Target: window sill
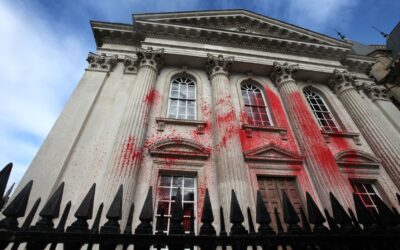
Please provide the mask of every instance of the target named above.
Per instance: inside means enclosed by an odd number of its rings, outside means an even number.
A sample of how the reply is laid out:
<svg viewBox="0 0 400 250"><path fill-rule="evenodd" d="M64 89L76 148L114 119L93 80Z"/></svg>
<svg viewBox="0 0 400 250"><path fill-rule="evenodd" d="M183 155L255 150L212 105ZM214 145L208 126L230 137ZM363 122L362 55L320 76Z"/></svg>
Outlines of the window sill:
<svg viewBox="0 0 400 250"><path fill-rule="evenodd" d="M329 143L330 143L330 138L333 137L339 137L350 138L354 141L356 145L361 145L360 136L360 134L359 133L343 131L336 131L338 132L331 131L327 131L321 130L321 132L324 137L326 142Z"/></svg>
<svg viewBox="0 0 400 250"><path fill-rule="evenodd" d="M282 127L266 126L255 125L247 124L243 124L242 127L246 133L246 135L248 138L252 138L252 133L254 130L259 131L265 131L275 133L279 133L281 137L282 140L287 140L287 129Z"/></svg>
<svg viewBox="0 0 400 250"><path fill-rule="evenodd" d="M197 133L200 134L204 134L204 127L206 123L205 121L199 120L192 120L178 119L168 118L156 117L156 122L158 126L157 130L160 131L164 131L166 123L167 124L184 125L189 126L193 126L197 127Z"/></svg>

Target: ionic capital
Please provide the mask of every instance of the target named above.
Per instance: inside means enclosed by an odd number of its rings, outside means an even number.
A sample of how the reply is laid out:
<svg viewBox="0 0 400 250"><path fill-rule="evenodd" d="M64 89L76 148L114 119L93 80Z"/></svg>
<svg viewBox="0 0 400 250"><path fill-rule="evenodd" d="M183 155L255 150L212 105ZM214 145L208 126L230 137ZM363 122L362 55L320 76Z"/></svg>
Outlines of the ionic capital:
<svg viewBox="0 0 400 250"><path fill-rule="evenodd" d="M282 64L274 61L271 75L271 79L272 79L276 87L279 89L282 84L289 81L294 81L293 76L294 72L298 70L299 66L298 64L290 64L286 62Z"/></svg>
<svg viewBox="0 0 400 250"><path fill-rule="evenodd" d="M386 87L382 85L377 85L370 83L364 83L361 88L363 89L363 90L372 101L381 100L383 100L388 101L387 92L388 91Z"/></svg>
<svg viewBox="0 0 400 250"><path fill-rule="evenodd" d="M223 74L228 75L229 73L229 69L234 60L234 57L230 56L229 57L225 57L222 55L215 56L210 54L207 54L207 62L205 67L210 79L217 74Z"/></svg>
<svg viewBox="0 0 400 250"><path fill-rule="evenodd" d="M100 54L100 55L90 52L87 58L88 64L89 62L88 70L95 71L108 72L112 71L118 60L118 55L108 56L104 53Z"/></svg>
<svg viewBox="0 0 400 250"><path fill-rule="evenodd" d="M340 71L337 69L335 69L332 76L331 77L328 82L329 87L332 89L334 93L338 95L342 93L344 91L351 89L356 89L355 79L354 75L345 70L344 71Z"/></svg>
<svg viewBox="0 0 400 250"><path fill-rule="evenodd" d="M161 67L163 63L163 58L164 50L163 48L154 50L152 47L145 48L147 49L140 48L136 50L137 59L139 66L139 68L145 66L149 66L151 67L158 72Z"/></svg>

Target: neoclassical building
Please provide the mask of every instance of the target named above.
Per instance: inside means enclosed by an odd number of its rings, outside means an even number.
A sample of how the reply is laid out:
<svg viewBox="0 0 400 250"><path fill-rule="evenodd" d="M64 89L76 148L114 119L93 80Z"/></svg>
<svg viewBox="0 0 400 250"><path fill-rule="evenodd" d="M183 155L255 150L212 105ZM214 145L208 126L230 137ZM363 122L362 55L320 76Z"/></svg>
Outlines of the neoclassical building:
<svg viewBox="0 0 400 250"><path fill-rule="evenodd" d="M45 199L64 181L65 185L63 204L71 200L75 211L92 184L97 183L95 206L103 202L106 210L119 187L123 183L125 221L131 202L138 208L142 207L149 187L153 186L155 222L163 210L165 217L164 228L168 231L171 209L178 187L183 191L184 226L188 230L188 218L193 210L199 224L206 187L208 188L217 226L220 206L228 219L232 188L236 193L242 210L249 208L255 212L256 193L259 189L269 210L282 210L282 193L286 192L297 209L305 205L305 191L309 192L321 207L330 209L329 192L333 193L345 207L353 207L352 192L360 196L366 206L373 210L375 206L372 196L378 195L389 205L399 207L395 195L400 189L400 112L390 99L385 86L371 76L370 71L376 63L377 56L357 54L351 42L332 38L300 27L244 10L224 10L133 15L133 25L92 21L91 24L98 51L89 54L87 68L73 94L19 185L20 190L30 179L34 180L29 208L38 197Z"/></svg>

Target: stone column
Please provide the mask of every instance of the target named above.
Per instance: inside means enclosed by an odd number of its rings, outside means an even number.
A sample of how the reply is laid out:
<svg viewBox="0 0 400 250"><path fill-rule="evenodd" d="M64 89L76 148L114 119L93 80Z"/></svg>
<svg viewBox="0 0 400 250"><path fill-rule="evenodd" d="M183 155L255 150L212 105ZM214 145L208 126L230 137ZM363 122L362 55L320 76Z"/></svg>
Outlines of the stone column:
<svg viewBox="0 0 400 250"><path fill-rule="evenodd" d="M226 214L230 212L231 189L235 190L241 207L243 211L249 206L253 209L253 196L250 188L251 186L247 169L244 163L244 158L239 133L240 125L234 109L230 92L228 73L228 69L233 61L233 57L224 57L220 55L217 57L209 54L206 68L212 87L213 117L214 124L213 125L214 143L216 148L215 155L217 172L218 188L218 192L221 204ZM230 217L226 217L227 222Z"/></svg>
<svg viewBox="0 0 400 250"><path fill-rule="evenodd" d="M335 70L332 77L329 82L330 86L337 95L357 125L366 140L373 150L376 155L382 160L382 164L398 188L400 188L400 135L397 131L380 111L367 99L363 99L356 88L355 77L345 71L342 72Z"/></svg>
<svg viewBox="0 0 400 250"><path fill-rule="evenodd" d="M308 107L306 102L298 88L295 81L292 77L293 72L297 70L298 65L289 65L288 63L280 64L275 62L273 66L273 71L271 76L280 94L295 136L302 153L305 158L305 166L323 207L330 209L331 205L329 198L329 192L332 192L342 203L346 207L352 207L353 202L351 196L352 190L349 181L342 176L337 165L334 157L326 143L321 131Z"/></svg>
<svg viewBox="0 0 400 250"><path fill-rule="evenodd" d="M121 122L116 138L113 152L103 178L102 185L99 186L100 192L99 196L105 203L106 212L118 188L122 183L124 188L123 209L123 216L126 217L133 198L135 185L136 185L138 172L143 158L143 148L147 129L148 117L151 106L150 98L154 90L154 87L162 60L163 49L157 50L153 50L151 47L147 49L138 49L136 53L137 55L138 71L137 76L128 101L125 108L126 114Z"/></svg>
<svg viewBox="0 0 400 250"><path fill-rule="evenodd" d="M398 108L393 104L393 102L388 99L387 94L388 90L385 86L381 85L375 85L371 83L363 83L362 87L364 91L372 101L382 112L385 116L398 131L400 132L400 112Z"/></svg>

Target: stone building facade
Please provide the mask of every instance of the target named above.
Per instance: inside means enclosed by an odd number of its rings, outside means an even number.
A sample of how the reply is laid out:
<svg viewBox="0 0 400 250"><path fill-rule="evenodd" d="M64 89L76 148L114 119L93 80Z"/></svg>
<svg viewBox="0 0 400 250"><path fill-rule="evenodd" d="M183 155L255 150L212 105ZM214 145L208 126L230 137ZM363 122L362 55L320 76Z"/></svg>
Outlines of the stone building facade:
<svg viewBox="0 0 400 250"><path fill-rule="evenodd" d="M242 209L249 207L254 212L256 191L260 189L269 210L282 208L282 192L287 193L297 209L305 204L305 191L309 192L321 206L330 209L329 192L333 193L347 207L353 207L352 192L356 192L370 209L374 208L372 196L379 195L389 204L397 206L395 193L400 189L400 132L398 127L400 112L387 97L385 87L369 76L369 71L376 62L376 57L356 54L351 50L353 44L244 10L227 10L133 15L133 24L90 22L98 49L87 57L89 64L78 85L20 184L19 189L30 180L34 180L30 207L37 197L47 198L61 183L65 182L63 205L70 200L76 207L93 183L97 184L95 207L104 201L106 210L119 186L123 183L125 220L132 201L138 209L142 207L148 188L153 187L156 218L163 210L166 217L164 227L168 230L170 209L179 186L183 191L184 214L187 218L193 210L199 222L206 187L209 190L217 226L220 205L224 210L225 217L229 219L229 202L234 188Z"/></svg>

